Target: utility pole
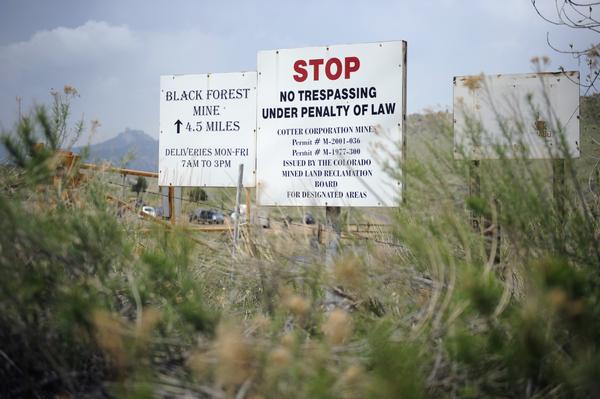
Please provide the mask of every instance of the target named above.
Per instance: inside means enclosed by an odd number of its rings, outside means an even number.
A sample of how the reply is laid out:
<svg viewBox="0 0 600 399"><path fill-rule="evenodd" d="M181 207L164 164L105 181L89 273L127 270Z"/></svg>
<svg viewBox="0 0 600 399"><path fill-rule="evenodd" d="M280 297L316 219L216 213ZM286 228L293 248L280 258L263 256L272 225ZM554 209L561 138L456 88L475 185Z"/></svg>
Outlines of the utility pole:
<svg viewBox="0 0 600 399"><path fill-rule="evenodd" d="M16 100L18 105L18 118L19 122L21 121L22 117L22 97L18 96L16 96Z"/></svg>

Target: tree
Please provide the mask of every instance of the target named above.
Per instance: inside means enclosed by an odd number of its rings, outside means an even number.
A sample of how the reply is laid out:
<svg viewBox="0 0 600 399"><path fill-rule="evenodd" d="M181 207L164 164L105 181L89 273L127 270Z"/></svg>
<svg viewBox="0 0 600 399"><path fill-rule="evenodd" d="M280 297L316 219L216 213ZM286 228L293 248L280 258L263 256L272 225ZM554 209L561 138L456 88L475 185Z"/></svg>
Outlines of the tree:
<svg viewBox="0 0 600 399"><path fill-rule="evenodd" d="M551 24L576 29L588 30L596 33L600 35L600 16L597 11L600 9L600 1L595 1L549 0L543 1L531 0L533 7L540 17ZM600 36L598 42L585 47L578 47L573 43L569 44L569 49L560 48L553 44L548 33L547 40L548 44L554 51L565 54L570 54L579 59L584 59L589 72L586 77L586 82L580 84L586 88L584 95L588 94L592 88L597 90L596 85L600 71ZM548 11L540 4L553 2L552 11Z"/></svg>
<svg viewBox="0 0 600 399"><path fill-rule="evenodd" d="M136 198L138 198L140 194L141 193L145 192L148 186L147 180L143 177L142 176L138 176L135 184L133 184L131 190L136 193Z"/></svg>
<svg viewBox="0 0 600 399"><path fill-rule="evenodd" d="M199 187L194 187L189 193L189 200L192 202L207 201L208 197L206 191Z"/></svg>

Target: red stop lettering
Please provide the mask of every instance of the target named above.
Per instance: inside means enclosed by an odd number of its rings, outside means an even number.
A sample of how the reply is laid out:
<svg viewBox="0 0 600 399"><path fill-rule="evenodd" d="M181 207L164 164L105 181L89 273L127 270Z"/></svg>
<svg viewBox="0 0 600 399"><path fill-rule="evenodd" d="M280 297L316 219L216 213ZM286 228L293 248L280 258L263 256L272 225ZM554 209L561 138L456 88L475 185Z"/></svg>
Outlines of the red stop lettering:
<svg viewBox="0 0 600 399"><path fill-rule="evenodd" d="M302 60L298 60L294 62L294 70L297 74L293 75L294 80L298 82L304 82L309 74L305 68L307 65L306 61Z"/></svg>
<svg viewBox="0 0 600 399"><path fill-rule="evenodd" d="M345 79L349 79L352 72L357 72L360 67L360 61L358 57L346 57L345 60L345 66L344 77Z"/></svg>
<svg viewBox="0 0 600 399"><path fill-rule="evenodd" d="M313 79L316 81L320 80L319 79L319 67L323 64L324 60L322 59L312 59L308 61L309 65L313 66Z"/></svg>
<svg viewBox="0 0 600 399"><path fill-rule="evenodd" d="M332 58L327 61L326 65L325 70L326 75L329 80L336 80L341 76L342 70L342 65L341 61L337 58ZM335 73L332 72L332 66L335 65Z"/></svg>
<svg viewBox="0 0 600 399"><path fill-rule="evenodd" d="M330 80L337 80L343 75L345 79L349 79L352 73L358 71L360 67L360 61L358 57L351 56L353 57L345 57L343 61L335 57L328 59L326 63L324 59L296 60L293 65L294 72L293 79L298 82L305 82L309 75L309 70L312 66L312 76L314 81L318 81L321 76L320 71L323 64L326 78Z"/></svg>

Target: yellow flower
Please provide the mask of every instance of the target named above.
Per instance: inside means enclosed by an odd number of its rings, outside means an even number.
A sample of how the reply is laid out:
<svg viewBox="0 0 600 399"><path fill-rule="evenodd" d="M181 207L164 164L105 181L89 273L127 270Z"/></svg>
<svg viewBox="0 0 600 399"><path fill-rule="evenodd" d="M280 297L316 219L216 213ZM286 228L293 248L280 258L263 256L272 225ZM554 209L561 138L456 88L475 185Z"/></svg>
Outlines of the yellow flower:
<svg viewBox="0 0 600 399"><path fill-rule="evenodd" d="M334 264L333 275L336 283L341 285L345 288L356 291L360 290L368 279L367 273L362 264L361 259L355 256L347 256L341 258Z"/></svg>
<svg viewBox="0 0 600 399"><path fill-rule="evenodd" d="M304 316L310 310L310 305L307 300L297 295L293 295L288 298L285 302L286 307L293 313L298 316Z"/></svg>
<svg viewBox="0 0 600 399"><path fill-rule="evenodd" d="M292 358L291 352L286 348L282 346L279 346L274 349L270 353L269 357L271 364L277 368L284 368L288 366L291 362Z"/></svg>
<svg viewBox="0 0 600 399"><path fill-rule="evenodd" d="M96 340L100 348L101 348L108 353L114 362L117 369L119 369L125 366L126 356L124 345L121 333L123 324L117 317L106 311L102 310L98 310L93 313L92 320L96 333Z"/></svg>
<svg viewBox="0 0 600 399"><path fill-rule="evenodd" d="M340 309L335 309L329 314L328 318L322 326L322 330L330 343L334 345L339 345L345 343L350 338L353 329L351 317L344 311Z"/></svg>
<svg viewBox="0 0 600 399"><path fill-rule="evenodd" d="M224 386L229 387L241 384L252 374L254 359L254 355L249 344L246 341L237 326L226 324L220 324L217 329L217 336L215 344L215 348L218 360L218 364L216 372L217 380Z"/></svg>
<svg viewBox="0 0 600 399"><path fill-rule="evenodd" d="M463 85L472 91L475 91L481 88L481 82L484 76L480 75L479 76L475 76L465 77L463 80Z"/></svg>

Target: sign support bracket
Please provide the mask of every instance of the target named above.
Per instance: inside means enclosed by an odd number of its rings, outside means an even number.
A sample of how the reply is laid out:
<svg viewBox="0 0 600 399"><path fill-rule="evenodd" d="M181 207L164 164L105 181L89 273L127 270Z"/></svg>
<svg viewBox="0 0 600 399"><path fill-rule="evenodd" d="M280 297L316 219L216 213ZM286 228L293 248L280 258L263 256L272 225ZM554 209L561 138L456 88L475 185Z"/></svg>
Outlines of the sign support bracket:
<svg viewBox="0 0 600 399"><path fill-rule="evenodd" d="M243 177L244 165L239 163L239 171L237 188L236 193L236 197L235 212L236 216L234 228L233 247L233 253L236 253L239 237L239 226L241 217L240 214L240 209L241 195L243 183Z"/></svg>

